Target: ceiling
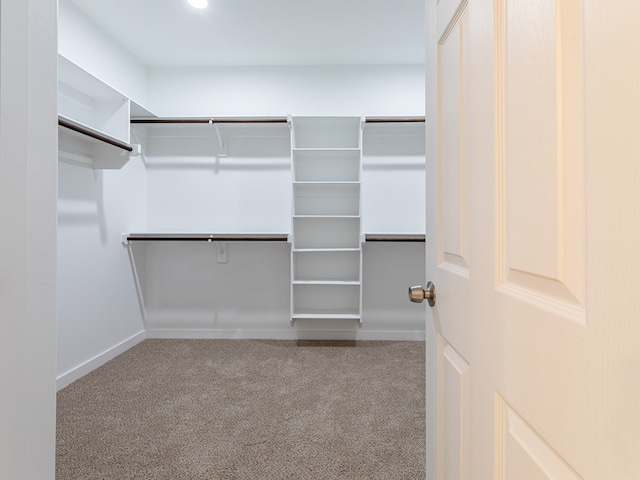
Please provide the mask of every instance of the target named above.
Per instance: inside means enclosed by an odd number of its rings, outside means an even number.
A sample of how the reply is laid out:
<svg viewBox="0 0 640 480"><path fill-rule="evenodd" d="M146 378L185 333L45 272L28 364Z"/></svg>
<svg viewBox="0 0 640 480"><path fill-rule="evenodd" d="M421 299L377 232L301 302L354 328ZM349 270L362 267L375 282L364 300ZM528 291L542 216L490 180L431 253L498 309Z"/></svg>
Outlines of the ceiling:
<svg viewBox="0 0 640 480"><path fill-rule="evenodd" d="M424 0L209 0L210 7L202 11L188 6L187 0L70 0L80 9L147 66L180 66L303 65L424 64L425 25Z"/></svg>

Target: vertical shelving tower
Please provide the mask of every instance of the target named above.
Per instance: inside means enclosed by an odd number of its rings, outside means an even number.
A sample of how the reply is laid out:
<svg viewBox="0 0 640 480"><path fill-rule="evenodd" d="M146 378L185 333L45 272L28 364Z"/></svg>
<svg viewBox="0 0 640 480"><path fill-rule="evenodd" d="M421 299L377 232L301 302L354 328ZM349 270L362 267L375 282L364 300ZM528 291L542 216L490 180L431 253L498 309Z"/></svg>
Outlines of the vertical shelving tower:
<svg viewBox="0 0 640 480"><path fill-rule="evenodd" d="M360 326L362 322L362 243L361 218L362 126L362 119L358 117L292 117L292 213L291 304L291 323L304 319L323 319L357 320Z"/></svg>

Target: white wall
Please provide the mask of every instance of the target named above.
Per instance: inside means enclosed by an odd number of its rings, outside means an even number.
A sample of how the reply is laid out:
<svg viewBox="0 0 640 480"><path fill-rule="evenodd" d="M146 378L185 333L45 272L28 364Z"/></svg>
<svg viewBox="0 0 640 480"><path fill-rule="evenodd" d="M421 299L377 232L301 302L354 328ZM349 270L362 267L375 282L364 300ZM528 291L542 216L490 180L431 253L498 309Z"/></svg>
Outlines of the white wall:
<svg viewBox="0 0 640 480"><path fill-rule="evenodd" d="M150 68L149 73L149 105L154 112L162 116L231 116L330 115L405 116L424 115L424 68L420 65L388 65L380 66L359 66L241 67L201 68Z"/></svg>
<svg viewBox="0 0 640 480"><path fill-rule="evenodd" d="M363 135L362 211L362 230L366 233L425 233L425 140L424 123L391 125L387 124L366 124Z"/></svg>
<svg viewBox="0 0 640 480"><path fill-rule="evenodd" d="M227 116L242 115L251 116L274 115L424 115L424 65L303 66L166 68L162 67L148 68L77 8L71 0L59 0L59 52L132 99L160 116Z"/></svg>
<svg viewBox="0 0 640 480"><path fill-rule="evenodd" d="M364 326L303 323L292 330L289 324L289 244L228 243L226 264L216 262L214 245L178 243L164 244L135 242L128 250L120 245L120 233L135 231L184 232L288 232L290 228L291 191L289 129L285 126L238 131L226 126L220 128L225 148L220 149L214 127L135 128L131 141L143 144L143 157L114 172L97 172L66 164L60 168L60 366L61 386L137 340L143 327L156 336L196 336L296 338L329 337L390 338L421 338L425 312L406 302L406 287L423 269L423 244L380 244L365 246ZM69 0L61 0L60 52L160 116L261 116L308 115L424 116L424 70L421 65L183 68L146 68L78 10ZM382 138L374 126L365 131L363 186L363 228L369 232L424 233L424 137L411 129ZM140 278L142 305L137 305L133 266ZM129 252L136 262L129 265Z"/></svg>
<svg viewBox="0 0 640 480"><path fill-rule="evenodd" d="M94 170L81 163L67 161L69 156L62 152L58 180L58 348L57 385L60 389L144 338L144 327L127 248L121 244L121 233L146 228L146 173L141 158L134 158L121 170ZM85 15L69 0L59 0L59 53L134 101L144 104L147 99L147 68Z"/></svg>
<svg viewBox="0 0 640 480"><path fill-rule="evenodd" d="M375 242L366 242L363 247L363 322L362 333L375 332L375 339L400 339L423 340L425 327L425 311L423 307L409 302L407 292L410 286L424 284L425 244L421 242L403 242L399 243Z"/></svg>
<svg viewBox="0 0 640 480"><path fill-rule="evenodd" d="M424 309L408 303L406 292L409 285L422 283L424 274L424 243L367 243L364 248L363 325L360 329L355 322L299 321L291 328L289 307L290 281L290 245L284 242L227 242L227 262L216 262L216 244L194 242L135 242L132 249L143 292L148 334L154 337L247 338L289 338L422 339L424 329ZM291 222L290 132L287 126L223 127L221 133L227 156L222 156L214 127L206 126L136 127L137 137L144 141L144 159L147 170L147 228L153 232L226 232L289 233ZM363 155L363 226L365 232L386 233L424 233L424 124L391 127L365 126Z"/></svg>
<svg viewBox="0 0 640 480"><path fill-rule="evenodd" d="M149 129L148 142L144 147L148 187L147 203L148 207L147 226L150 231L169 232L288 232L290 228L291 179L290 170L290 143L289 128L285 125L270 127L220 127L226 156L222 156L217 136L213 127L207 125L195 127L162 127Z"/></svg>
<svg viewBox="0 0 640 480"><path fill-rule="evenodd" d="M144 228L146 213L145 203L146 191L145 171L141 158L135 157L120 170L94 170L88 166L75 165L64 160L64 151L59 165L58 192L58 389L63 387L144 338L144 326L127 249L121 242L121 233Z"/></svg>
<svg viewBox="0 0 640 480"><path fill-rule="evenodd" d="M290 232L291 213L290 135L287 126L249 127L219 127L226 152L222 157L214 127L206 126L153 127L147 129L135 128L148 139L143 150L147 172L147 227L150 232ZM363 178L362 197L363 231L370 233L425 233L424 188L424 123L412 125L390 126L366 125L363 136Z"/></svg>
<svg viewBox="0 0 640 480"><path fill-rule="evenodd" d="M141 62L77 8L70 0L59 0L58 31L59 53L100 79L133 100L146 107L148 87L147 68Z"/></svg>
<svg viewBox="0 0 640 480"><path fill-rule="evenodd" d="M55 475L55 395L56 227L55 222L56 180L56 1L0 0L0 166L0 223L2 230L0 241L0 376L0 478L15 480L53 480Z"/></svg>
<svg viewBox="0 0 640 480"><path fill-rule="evenodd" d="M133 242L134 255L144 294L147 332L150 337L171 338L232 338L321 339L424 340L424 308L409 302L406 294L408 286L424 283L424 243L366 243L363 248L363 324L360 329L354 321L299 321L291 328L289 307L290 271L290 245L285 242L226 242L227 261L221 264L216 261L217 249L215 243L199 242Z"/></svg>
<svg viewBox="0 0 640 480"><path fill-rule="evenodd" d="M226 263L218 263L216 244L204 242L135 242L135 256L145 295L146 321L149 336L156 337L219 338L296 338L289 324L289 244L285 242L226 242Z"/></svg>

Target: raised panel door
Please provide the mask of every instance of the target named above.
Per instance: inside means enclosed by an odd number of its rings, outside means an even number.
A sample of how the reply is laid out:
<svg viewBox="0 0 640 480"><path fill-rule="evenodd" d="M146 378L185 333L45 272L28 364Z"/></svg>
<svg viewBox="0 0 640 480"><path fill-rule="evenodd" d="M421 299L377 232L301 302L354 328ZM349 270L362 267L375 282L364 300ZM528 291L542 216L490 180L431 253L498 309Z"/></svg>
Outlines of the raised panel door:
<svg viewBox="0 0 640 480"><path fill-rule="evenodd" d="M640 48L640 6L632 1L612 3L599 0L428 0L427 13L427 191L427 262L425 279L435 282L438 299L427 320L427 470L429 479L640 479L640 416L636 412L640 394L640 306L635 299L640 269L640 252L633 242L640 237L640 161L640 116L640 59L623 53Z"/></svg>

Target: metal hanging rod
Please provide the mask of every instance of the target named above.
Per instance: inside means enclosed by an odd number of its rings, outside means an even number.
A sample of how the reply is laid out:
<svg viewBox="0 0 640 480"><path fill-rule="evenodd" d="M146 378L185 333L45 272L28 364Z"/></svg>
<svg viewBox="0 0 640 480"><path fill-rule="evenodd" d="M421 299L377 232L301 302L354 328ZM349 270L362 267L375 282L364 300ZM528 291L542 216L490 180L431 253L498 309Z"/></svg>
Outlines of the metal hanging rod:
<svg viewBox="0 0 640 480"><path fill-rule="evenodd" d="M208 241L208 242L223 241L282 241L286 242L288 237L287 233L277 234L264 234L260 233L252 234L233 233L209 234L201 234L175 233L171 234L167 233L130 233L125 237L128 242L133 241Z"/></svg>
<svg viewBox="0 0 640 480"><path fill-rule="evenodd" d="M373 123L371 124L378 123L425 123L426 120L425 117L365 117L365 123Z"/></svg>
<svg viewBox="0 0 640 480"><path fill-rule="evenodd" d="M132 241L222 241L258 241L262 242L267 241L271 242L276 241L280 241L287 242L289 233L217 233L213 234L205 233L130 233L123 235L123 241L131 242ZM374 233L365 233L365 242L425 242L425 234L396 234Z"/></svg>
<svg viewBox="0 0 640 480"><path fill-rule="evenodd" d="M288 117L135 117L131 119L131 124L261 124L288 123ZM425 117L365 117L365 123L425 123Z"/></svg>
<svg viewBox="0 0 640 480"><path fill-rule="evenodd" d="M111 145L129 152L133 152L133 147L130 145L117 139L107 135L99 131L73 121L63 116L59 115L58 118L58 125L97 140Z"/></svg>
<svg viewBox="0 0 640 480"><path fill-rule="evenodd" d="M158 117L135 117L131 119L131 124L215 124L219 123L230 124L260 124L287 123L287 117L223 117L166 117L162 118Z"/></svg>
<svg viewBox="0 0 640 480"><path fill-rule="evenodd" d="M365 242L419 242L424 243L426 240L426 234L395 234L373 233L365 233Z"/></svg>

